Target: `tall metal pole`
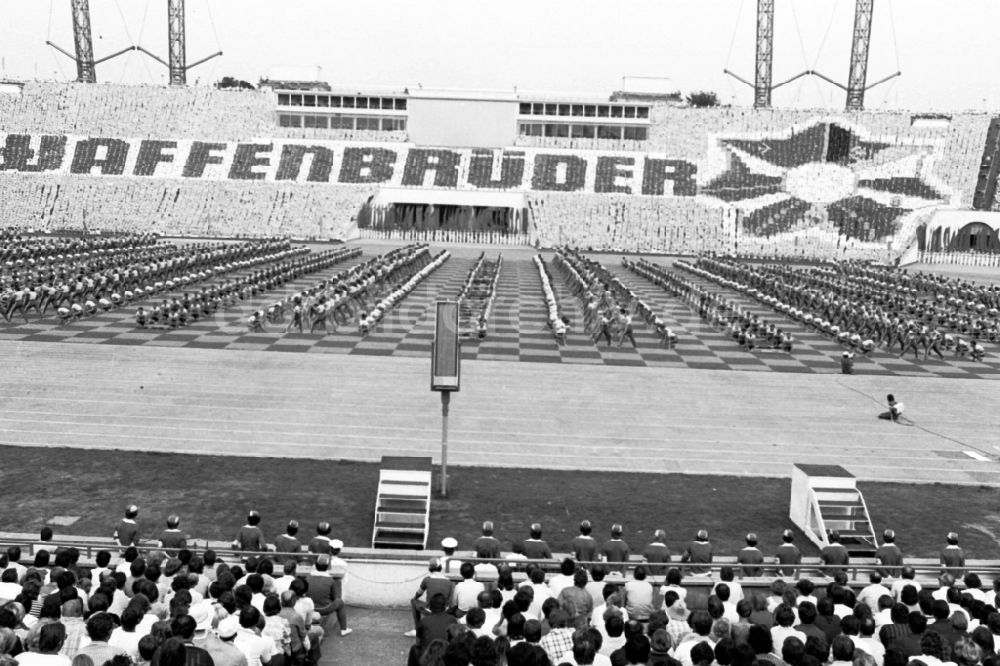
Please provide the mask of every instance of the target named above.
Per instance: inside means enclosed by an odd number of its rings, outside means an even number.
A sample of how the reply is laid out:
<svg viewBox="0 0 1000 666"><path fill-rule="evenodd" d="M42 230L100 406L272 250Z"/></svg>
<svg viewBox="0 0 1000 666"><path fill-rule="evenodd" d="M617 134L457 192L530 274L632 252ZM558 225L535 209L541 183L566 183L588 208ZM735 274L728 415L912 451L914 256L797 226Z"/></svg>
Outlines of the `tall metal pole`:
<svg viewBox="0 0 1000 666"><path fill-rule="evenodd" d="M872 22L874 0L856 0L856 7L852 47L847 93L846 109L850 111L863 110Z"/></svg>
<svg viewBox="0 0 1000 666"><path fill-rule="evenodd" d="M450 391L441 391L442 419L442 444L441 467L441 475L440 490L442 497L447 497L447 461L448 439L448 422L450 399Z"/></svg>
<svg viewBox="0 0 1000 666"><path fill-rule="evenodd" d="M771 104L774 18L774 0L758 0L757 7L756 71L754 89L754 108L769 108Z"/></svg>
<svg viewBox="0 0 1000 666"><path fill-rule="evenodd" d="M169 84L174 85L186 85L185 18L184 0L168 0L168 16Z"/></svg>
<svg viewBox="0 0 1000 666"><path fill-rule="evenodd" d="M88 0L72 0L73 27L78 77L77 81L87 83L96 83L96 75L93 51L92 35Z"/></svg>

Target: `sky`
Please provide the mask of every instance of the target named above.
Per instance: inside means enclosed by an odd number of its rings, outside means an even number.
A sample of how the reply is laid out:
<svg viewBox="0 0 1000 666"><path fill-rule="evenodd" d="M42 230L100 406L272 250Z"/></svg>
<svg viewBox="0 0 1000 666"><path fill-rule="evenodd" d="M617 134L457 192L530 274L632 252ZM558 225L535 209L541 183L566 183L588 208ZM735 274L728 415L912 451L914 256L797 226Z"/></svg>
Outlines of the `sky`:
<svg viewBox="0 0 1000 666"><path fill-rule="evenodd" d="M622 88L623 76L659 77L673 90L715 90L724 104L752 105L752 89L722 73L726 67L751 82L754 76L756 0L358 0L186 0L187 60L193 62L221 49L224 55L188 71L189 84L208 85L229 74L256 84L262 77L299 73L349 87L408 87L540 91L603 95ZM995 26L1000 25L1000 0L875 0L868 84L900 70L903 75L868 91L865 107L922 110L1000 109L1000 77L992 69L998 61ZM847 83L855 0L775 0L774 81L781 82L809 68L842 83ZM45 44L48 39L72 53L73 44L70 0L1 0L0 5L0 78L74 80L75 63ZM135 43L167 59L167 0L90 0L95 57L99 58ZM814 77L805 77L774 91L773 106L800 108L843 108L845 91ZM167 67L137 51L97 65L98 81L166 84Z"/></svg>

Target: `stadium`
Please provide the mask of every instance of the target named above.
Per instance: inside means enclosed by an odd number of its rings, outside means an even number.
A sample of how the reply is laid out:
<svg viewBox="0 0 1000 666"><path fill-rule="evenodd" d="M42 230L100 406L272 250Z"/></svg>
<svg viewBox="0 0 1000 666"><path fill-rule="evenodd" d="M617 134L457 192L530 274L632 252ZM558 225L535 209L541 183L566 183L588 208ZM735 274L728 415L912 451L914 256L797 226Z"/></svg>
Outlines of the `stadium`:
<svg viewBox="0 0 1000 666"><path fill-rule="evenodd" d="M258 85L226 87L189 84L183 0L168 2L168 63L140 45L125 50L167 64L170 85L99 81L87 0L72 0L73 53L78 80L0 79L0 438L5 509L0 534L0 660L4 665L125 666L144 663L349 664L721 664L995 664L1000 639L997 402L1000 373L1000 211L1000 116L989 110L866 108L865 93L890 79L865 80L874 2L852 2L853 40L843 109L772 106L772 67L775 1L757 0L754 82L752 106L698 103L639 76L609 94L345 84L306 76L263 77Z"/></svg>

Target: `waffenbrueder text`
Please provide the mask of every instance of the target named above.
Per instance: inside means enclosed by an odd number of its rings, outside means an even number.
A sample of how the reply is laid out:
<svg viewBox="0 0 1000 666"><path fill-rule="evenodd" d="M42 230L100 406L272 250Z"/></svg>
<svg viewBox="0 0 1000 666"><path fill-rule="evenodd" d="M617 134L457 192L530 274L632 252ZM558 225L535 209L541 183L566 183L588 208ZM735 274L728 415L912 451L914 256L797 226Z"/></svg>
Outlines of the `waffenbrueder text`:
<svg viewBox="0 0 1000 666"><path fill-rule="evenodd" d="M100 177L228 180L357 185L380 185L468 190L585 192L653 196L695 196L697 164L659 154L525 148L497 149L449 149L416 147L408 144L281 140L253 142L112 138L57 135L0 134L0 171L45 174L70 174Z"/></svg>

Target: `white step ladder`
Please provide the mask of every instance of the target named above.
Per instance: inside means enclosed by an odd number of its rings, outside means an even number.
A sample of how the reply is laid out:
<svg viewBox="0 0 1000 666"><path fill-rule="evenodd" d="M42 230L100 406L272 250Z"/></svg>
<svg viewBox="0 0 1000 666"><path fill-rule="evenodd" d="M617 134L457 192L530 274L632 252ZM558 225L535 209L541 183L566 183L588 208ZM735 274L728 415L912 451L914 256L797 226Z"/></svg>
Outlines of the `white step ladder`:
<svg viewBox="0 0 1000 666"><path fill-rule="evenodd" d="M429 528L429 513L432 485L432 459L428 457L393 457L387 456L382 458L376 502L372 542L372 548L388 548L422 550L426 548Z"/></svg>
<svg viewBox="0 0 1000 666"><path fill-rule="evenodd" d="M828 537L831 531L838 531L842 543L852 556L871 557L879 547L864 496L856 486L856 478L838 465L812 465L795 463L793 470L790 509L790 518L818 548L822 548L830 543Z"/></svg>

